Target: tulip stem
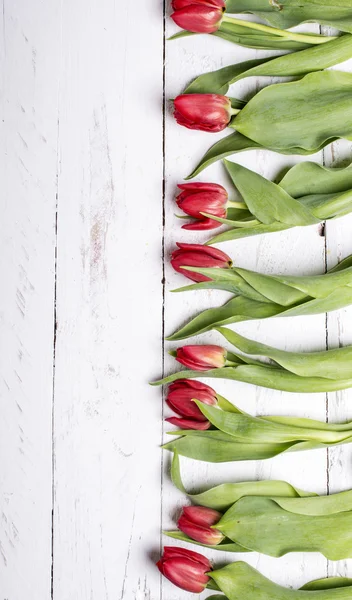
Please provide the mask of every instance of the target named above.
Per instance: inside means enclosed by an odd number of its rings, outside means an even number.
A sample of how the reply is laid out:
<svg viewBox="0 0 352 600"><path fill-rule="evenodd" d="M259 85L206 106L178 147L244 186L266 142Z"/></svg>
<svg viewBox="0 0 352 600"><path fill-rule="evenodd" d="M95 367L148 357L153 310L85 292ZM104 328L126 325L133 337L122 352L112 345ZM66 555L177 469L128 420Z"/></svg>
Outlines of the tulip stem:
<svg viewBox="0 0 352 600"><path fill-rule="evenodd" d="M225 366L226 367L236 367L240 366L238 362L227 360L226 359Z"/></svg>
<svg viewBox="0 0 352 600"><path fill-rule="evenodd" d="M248 208L249 207L245 204L247 203L242 202L228 201L227 205L230 207L240 209L247 210Z"/></svg>
<svg viewBox="0 0 352 600"><path fill-rule="evenodd" d="M301 34L275 28L257 23L234 18L224 15L221 22L237 25L270 34L279 37L283 37L293 41L310 43L315 44L322 44L337 39L337 36L322 36L315 34Z"/></svg>

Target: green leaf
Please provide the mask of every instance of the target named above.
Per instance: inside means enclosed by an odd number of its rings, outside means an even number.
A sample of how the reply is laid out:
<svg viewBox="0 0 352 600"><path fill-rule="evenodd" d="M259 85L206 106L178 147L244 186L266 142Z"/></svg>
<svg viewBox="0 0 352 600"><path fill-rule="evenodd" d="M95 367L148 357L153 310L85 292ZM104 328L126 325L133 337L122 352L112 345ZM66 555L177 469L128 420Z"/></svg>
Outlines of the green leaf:
<svg viewBox="0 0 352 600"><path fill-rule="evenodd" d="M350 0L336 0L332 3L325 0L269 0L227 0L226 5L226 13L253 13L274 27L283 28L287 29L305 22L316 22L333 27L342 31L347 31L352 32L352 13Z"/></svg>
<svg viewBox="0 0 352 600"><path fill-rule="evenodd" d="M250 77L249 73L257 67L268 62L277 59L265 58L263 59L258 59L250 60L225 67L215 71L202 75L193 80L189 86L184 90L183 94L204 93L214 93L226 96L229 86L233 83L245 77Z"/></svg>
<svg viewBox="0 0 352 600"><path fill-rule="evenodd" d="M236 543L226 540L217 545L209 545L197 542L193 540L185 534L179 531L164 531L163 533L167 536L171 538L208 548L213 550L217 550L229 552L236 552L241 553L250 551Z"/></svg>
<svg viewBox="0 0 352 600"><path fill-rule="evenodd" d="M261 443L253 444L239 443L230 436L226 435L219 431L208 430L204 436L199 432L185 433L185 435L165 444L163 448L187 457L203 461L216 463L249 460L261 460L274 457L289 449L294 445L293 443L279 444L278 443L266 444Z"/></svg>
<svg viewBox="0 0 352 600"><path fill-rule="evenodd" d="M274 557L280 557L290 552L319 552L329 559L334 560L349 558L352 554L352 511L350 510L334 513L315 515L307 515L287 511L273 499L265 498L246 497L241 499L226 512L216 526L226 537L243 547ZM303 498L302 503L306 502Z"/></svg>
<svg viewBox="0 0 352 600"><path fill-rule="evenodd" d="M167 339L175 341L208 331L219 326L254 319L261 319L277 316L283 317L292 316L304 316L337 310L352 303L352 256L347 258L326 274L308 277L265 275L236 267L230 269L210 268L196 268L192 267L192 271L211 277L212 281L193 285L183 289L224 289L238 295L221 307L205 310L191 320Z"/></svg>
<svg viewBox="0 0 352 600"><path fill-rule="evenodd" d="M335 194L347 191L352 189L352 164L345 168L329 168L314 162L301 162L290 168L281 180L279 184L287 193L295 198L317 194Z"/></svg>
<svg viewBox="0 0 352 600"><path fill-rule="evenodd" d="M286 196L281 195L283 189L288 196L292 210L296 208L301 220L300 225L306 225L350 213L352 209L352 171L350 167L343 169L329 169L315 163L304 162L300 163L289 170L278 186L270 182L260 176L232 163L224 161L233 182L249 205L252 211L241 216L237 210L234 219L230 208L225 219L204 214L223 224L230 225L229 229L215 236L206 243L211 244L265 233L278 231L296 225L296 219L291 219L286 207L285 200ZM260 222L260 214L257 209L256 200L263 186L270 195L270 201L264 198L260 207L264 214L265 220L271 220L272 224L268 226ZM272 203L276 209L274 213L271 208Z"/></svg>
<svg viewBox="0 0 352 600"><path fill-rule="evenodd" d="M253 227L246 229L230 229L214 236L205 244L207 245L211 245L224 242L226 241L242 239L248 237L258 235L262 235L268 233L273 233L284 230L290 228L290 226L279 223L275 223L269 226L266 226L262 224L253 226Z"/></svg>
<svg viewBox="0 0 352 600"><path fill-rule="evenodd" d="M283 481L260 481L229 483L221 484L200 493L194 494L188 493L183 484L180 471L180 460L178 454L175 453L172 460L171 475L174 485L182 492L188 495L193 503L222 511L226 510L241 498L245 496L267 497L288 498L308 497L312 496L316 497L316 494L309 493L295 488L288 483Z"/></svg>
<svg viewBox="0 0 352 600"><path fill-rule="evenodd" d="M265 444L274 443L282 444L290 442L294 443L303 441L323 443L324 444L336 444L341 443L352 436L352 423L347 424L347 427L339 431L324 424L319 423L315 423L316 427L309 427L307 419L300 427L299 425L293 426L288 423L276 422L269 419L255 417L245 414L234 414L202 403L197 401L197 405L201 411L214 427L241 442L248 443L263 443Z"/></svg>
<svg viewBox="0 0 352 600"><path fill-rule="evenodd" d="M252 567L243 562L239 561L230 564L220 569L210 572L209 575L229 600L303 600L307 597L308 600L312 597L311 591L314 591L314 600L350 600L352 580L345 578L334 578L316 581L311 583L296 591L288 588L284 588L267 579ZM329 590L328 595L325 590Z"/></svg>
<svg viewBox="0 0 352 600"><path fill-rule="evenodd" d="M309 74L299 81L268 86L255 95L234 119L233 126L238 132L261 145L270 149L287 151L298 147L311 153L334 138L349 138L352 134L352 105L351 101L352 83L352 74L338 71L323 71Z"/></svg>
<svg viewBox="0 0 352 600"><path fill-rule="evenodd" d="M280 83L268 86L255 95L231 122L230 127L235 128L237 133L241 134L240 138L234 134L222 139L209 149L188 179L194 176L215 161L241 151L260 147L284 154L313 154L324 148L328 144L340 138L348 139L352 138L352 104L350 100L352 88L352 74L336 71L321 71L307 75L300 80L289 83Z"/></svg>
<svg viewBox="0 0 352 600"><path fill-rule="evenodd" d="M155 382L150 385L165 385L184 378L193 378L206 377L218 379L224 379L240 381L252 384L261 387L289 392L300 393L314 393L336 391L347 389L352 387L352 379L341 379L335 380L319 377L302 377L278 367L249 365L243 365L235 367L225 367L202 372L189 370L185 370L175 373Z"/></svg>
<svg viewBox="0 0 352 600"><path fill-rule="evenodd" d="M263 224L270 225L276 222L292 225L307 225L320 222L310 211L299 202L293 198L281 187L273 183L256 173L240 165L228 161L224 161L225 166L235 186L240 193L252 214Z"/></svg>
<svg viewBox="0 0 352 600"><path fill-rule="evenodd" d="M183 93L215 93L223 95L227 94L229 86L244 78L253 76L288 77L300 77L308 73L325 69L345 61L352 56L352 35L344 35L325 44L316 46L297 52L281 56L247 61L226 67L197 77L186 89Z"/></svg>
<svg viewBox="0 0 352 600"><path fill-rule="evenodd" d="M331 578L322 579L313 581L306 584L300 589L303 590L310 591L325 590L329 590L335 588L337 589L343 587L347 587L352 586L352 579L348 578L340 577L329 577Z"/></svg>
<svg viewBox="0 0 352 600"><path fill-rule="evenodd" d="M237 21L231 18L231 22L223 20L218 30L213 33L212 35L226 40L238 45L255 49L290 50L301 50L322 42L327 43L329 38L315 34L299 34L291 32L280 32L276 29L268 28L267 26L259 25L264 30L258 30L258 24L247 21Z"/></svg>
<svg viewBox="0 0 352 600"><path fill-rule="evenodd" d="M248 339L226 328L220 327L215 328L232 344L237 348L246 354L268 357L290 372L303 377L319 377L333 380L346 379L352 378L352 346L324 351L305 353L299 353L284 351Z"/></svg>
<svg viewBox="0 0 352 600"><path fill-rule="evenodd" d="M166 338L171 341L178 341L202 333L209 331L217 326L229 324L255 319L262 319L277 316L286 309L273 303L259 302L246 297L237 296L221 307L212 309L205 310L172 335Z"/></svg>
<svg viewBox="0 0 352 600"><path fill-rule="evenodd" d="M253 149L262 148L259 144L242 135L237 133L234 133L222 139L210 148L194 171L187 177L185 179L191 179L201 172L203 169L222 158L229 156L241 151Z"/></svg>

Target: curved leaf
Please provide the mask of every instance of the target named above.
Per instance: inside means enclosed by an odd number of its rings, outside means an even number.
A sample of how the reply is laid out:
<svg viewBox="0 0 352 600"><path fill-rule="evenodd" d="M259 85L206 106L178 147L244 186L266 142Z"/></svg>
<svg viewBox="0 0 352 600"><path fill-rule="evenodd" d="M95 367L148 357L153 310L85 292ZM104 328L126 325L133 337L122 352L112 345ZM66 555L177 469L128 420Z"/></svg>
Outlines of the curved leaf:
<svg viewBox="0 0 352 600"><path fill-rule="evenodd" d="M188 493L183 484L180 471L180 462L178 454L176 452L173 457L171 471L171 477L174 484L180 491L188 495L192 502L204 506L221 511L226 510L241 498L245 496L263 496L291 498L308 497L312 496L316 497L316 494L305 492L283 481L258 481L231 483L221 484L200 493L194 494Z"/></svg>
<svg viewBox="0 0 352 600"><path fill-rule="evenodd" d="M334 578L316 581L308 584L299 590L295 591L291 589L282 587L278 585L266 578L253 568L246 563L240 561L229 564L221 569L210 572L209 576L214 580L216 584L229 600L238 600L242 598L246 600L297 600L304 600L306 596L308 600L312 597L311 591L314 591L314 600L350 600L352 580L345 578ZM329 590L328 595L325 590Z"/></svg>
<svg viewBox="0 0 352 600"><path fill-rule="evenodd" d="M300 77L308 73L325 69L345 61L352 56L352 36L347 34L325 44L316 46L297 52L283 55L283 56L252 60L247 61L233 65L199 76L185 89L184 93L214 93L226 95L230 86L241 79L253 76L288 77Z"/></svg>
<svg viewBox="0 0 352 600"><path fill-rule="evenodd" d="M301 80L288 83L280 83L266 87L257 93L233 119L230 126L236 129L237 134L241 134L241 138L233 134L221 140L211 147L188 178L192 178L206 167L218 160L240 151L261 147L284 154L313 154L324 148L328 144L340 138L350 139L352 135L352 103L350 99L352 88L352 74L336 71L320 71L306 75Z"/></svg>
<svg viewBox="0 0 352 600"><path fill-rule="evenodd" d="M273 557L280 557L290 552L302 551L307 552L319 552L332 561L352 557L352 510L333 514L325 514L312 516L287 511L270 498L245 497L238 501L225 513L216 526L225 536L241 546L253 551L257 551Z"/></svg>
<svg viewBox="0 0 352 600"><path fill-rule="evenodd" d="M351 100L352 84L352 74L338 71L322 71L315 73L310 73L301 80L289 83L281 83L269 86L258 92L233 120L233 127L241 134L270 149L278 149L286 151L298 147L308 152L312 152L333 138L348 138L352 136L352 104Z"/></svg>
<svg viewBox="0 0 352 600"><path fill-rule="evenodd" d="M263 443L265 444L274 443L282 444L290 442L294 443L303 441L314 442L325 444L336 444L341 443L352 436L352 423L347 424L346 429L339 431L330 427L326 424L322 423L320 428L316 427L309 427L306 420L302 426L297 425L293 426L288 423L277 422L261 417L254 417L244 414L236 414L221 410L215 407L196 402L201 411L214 427L241 442L250 443Z"/></svg>
<svg viewBox="0 0 352 600"><path fill-rule="evenodd" d="M328 43L329 38L326 36L321 36L317 34L297 34L285 31L285 35L276 33L278 28L272 29L262 25L263 30L259 30L254 23L247 21L242 21L243 25L231 19L231 22L223 20L219 28L212 35L241 46L256 49L289 50L301 50L311 47L313 44Z"/></svg>
<svg viewBox="0 0 352 600"><path fill-rule="evenodd" d="M315 22L334 27L339 30L352 32L352 13L350 0L336 0L332 3L325 0L273 0L269 2L266 0L226 0L226 13L252 13L266 21L272 26L285 29L293 27L301 23L308 22Z"/></svg>
<svg viewBox="0 0 352 600"><path fill-rule="evenodd" d="M189 378L209 377L210 378L236 380L252 384L261 387L289 392L300 393L313 393L335 391L343 390L352 387L352 379L342 380L343 379L335 380L319 377L302 377L278 367L250 365L240 365L242 366L220 368L202 372L189 370L180 371L152 383L151 385L163 385L171 383L180 379Z"/></svg>
<svg viewBox="0 0 352 600"><path fill-rule="evenodd" d="M203 157L201 161L191 174L184 178L187 180L193 178L205 168L218 160L242 151L253 149L263 148L261 145L236 132L231 134L228 136L223 138L212 146Z"/></svg>
<svg viewBox="0 0 352 600"><path fill-rule="evenodd" d="M248 339L228 329L221 327L215 328L232 344L237 348L246 354L267 357L273 360L285 369L297 375L304 377L315 377L326 378L332 380L347 379L352 378L352 346L322 351L306 353L298 353L279 350L270 346Z"/></svg>
<svg viewBox="0 0 352 600"><path fill-rule="evenodd" d="M229 540L223 540L220 544L216 545L209 545L197 542L193 540L188 536L180 531L176 530L177 531L163 531L164 534L169 537L180 541L187 542L204 547L215 550L230 552L236 552L240 553L247 552L251 551Z"/></svg>
<svg viewBox="0 0 352 600"><path fill-rule="evenodd" d="M291 225L308 225L320 222L306 207L292 197L281 187L275 184L256 173L244 167L232 162L224 161L225 166L231 178L252 214L262 223L268 225L278 222Z"/></svg>

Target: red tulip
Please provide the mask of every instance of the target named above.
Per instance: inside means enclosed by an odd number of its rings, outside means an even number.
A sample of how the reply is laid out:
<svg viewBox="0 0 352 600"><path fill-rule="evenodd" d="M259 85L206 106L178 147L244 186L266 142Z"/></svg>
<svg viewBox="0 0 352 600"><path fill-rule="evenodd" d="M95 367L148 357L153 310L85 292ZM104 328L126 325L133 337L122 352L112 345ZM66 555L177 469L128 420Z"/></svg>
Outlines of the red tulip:
<svg viewBox="0 0 352 600"><path fill-rule="evenodd" d="M195 541L209 545L218 545L224 538L223 534L212 527L214 525L219 521L222 516L222 514L215 510L209 508L197 506L184 507L177 524L179 529Z"/></svg>
<svg viewBox="0 0 352 600"><path fill-rule="evenodd" d="M181 417L170 417L165 420L181 429L208 430L211 424L202 413L194 401L196 399L208 405L217 405L217 399L216 392L209 386L200 382L186 379L177 381L173 383L169 386L168 394L166 401L169 407L177 413Z"/></svg>
<svg viewBox="0 0 352 600"><path fill-rule="evenodd" d="M205 371L214 368L220 368L225 366L227 353L224 348L216 345L189 345L178 348L176 354L176 360L188 368L198 371Z"/></svg>
<svg viewBox="0 0 352 600"><path fill-rule="evenodd" d="M224 9L207 3L199 3L197 2L176 10L171 16L171 17L178 26L187 31L198 33L212 33L218 30L223 16Z"/></svg>
<svg viewBox="0 0 352 600"><path fill-rule="evenodd" d="M162 574L174 584L182 589L190 592L199 593L203 591L210 579L207 573L212 570L211 564L207 558L202 555L192 551L181 548L173 547L165 547L163 555L157 564L157 566Z"/></svg>
<svg viewBox="0 0 352 600"><path fill-rule="evenodd" d="M222 224L202 215L204 212L218 217L225 218L227 213L226 208L228 197L227 191L221 185L209 183L195 183L178 184L178 187L181 191L176 200L178 207L187 214L199 221L189 224L183 226L184 229L193 230L205 230L217 228Z"/></svg>
<svg viewBox="0 0 352 600"><path fill-rule="evenodd" d="M169 407L180 416L189 419L193 419L200 422L206 421L206 419L194 401L195 399L209 405L217 405L217 399L216 392L209 386L195 380L185 379L173 382L169 387L166 401Z"/></svg>
<svg viewBox="0 0 352 600"><path fill-rule="evenodd" d="M231 119L232 110L230 100L225 96L214 94L184 94L176 97L174 101L174 105L175 109L174 114L176 121L187 128L211 132L219 132L226 128Z"/></svg>
<svg viewBox="0 0 352 600"><path fill-rule="evenodd" d="M192 430L201 430L203 431L209 429L211 424L208 420L202 421L198 421L194 419L190 419L175 417L171 417L164 420L174 425L178 427L178 428L183 430L187 429Z"/></svg>
<svg viewBox="0 0 352 600"><path fill-rule="evenodd" d="M224 0L172 0L172 8L174 11L189 7L191 5L196 5L209 6L214 7L225 8L225 4Z"/></svg>
<svg viewBox="0 0 352 600"><path fill-rule="evenodd" d="M182 273L191 280L197 282L211 281L211 278L204 275L195 273L181 268L185 266L204 268L202 267L221 268L229 268L233 265L230 257L221 251L209 246L205 246L200 244L194 244L176 243L179 249L174 251L171 258L171 264L176 271Z"/></svg>

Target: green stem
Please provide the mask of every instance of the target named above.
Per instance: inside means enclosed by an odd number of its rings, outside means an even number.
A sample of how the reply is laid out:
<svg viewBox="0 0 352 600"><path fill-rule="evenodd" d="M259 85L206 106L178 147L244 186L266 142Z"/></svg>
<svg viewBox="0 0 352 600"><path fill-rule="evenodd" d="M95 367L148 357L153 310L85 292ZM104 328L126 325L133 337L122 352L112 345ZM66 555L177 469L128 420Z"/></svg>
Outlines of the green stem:
<svg viewBox="0 0 352 600"><path fill-rule="evenodd" d="M228 208L229 207L240 209L248 210L248 206L243 202L239 202L231 201L229 200L227 204Z"/></svg>
<svg viewBox="0 0 352 600"><path fill-rule="evenodd" d="M305 34L296 33L286 30L282 30L268 26L257 23L247 21L230 17L224 15L221 22L226 22L230 24L234 24L254 30L262 31L262 32L277 36L278 37L283 37L292 40L292 41L303 42L314 44L321 44L337 39L337 36L324 36Z"/></svg>

